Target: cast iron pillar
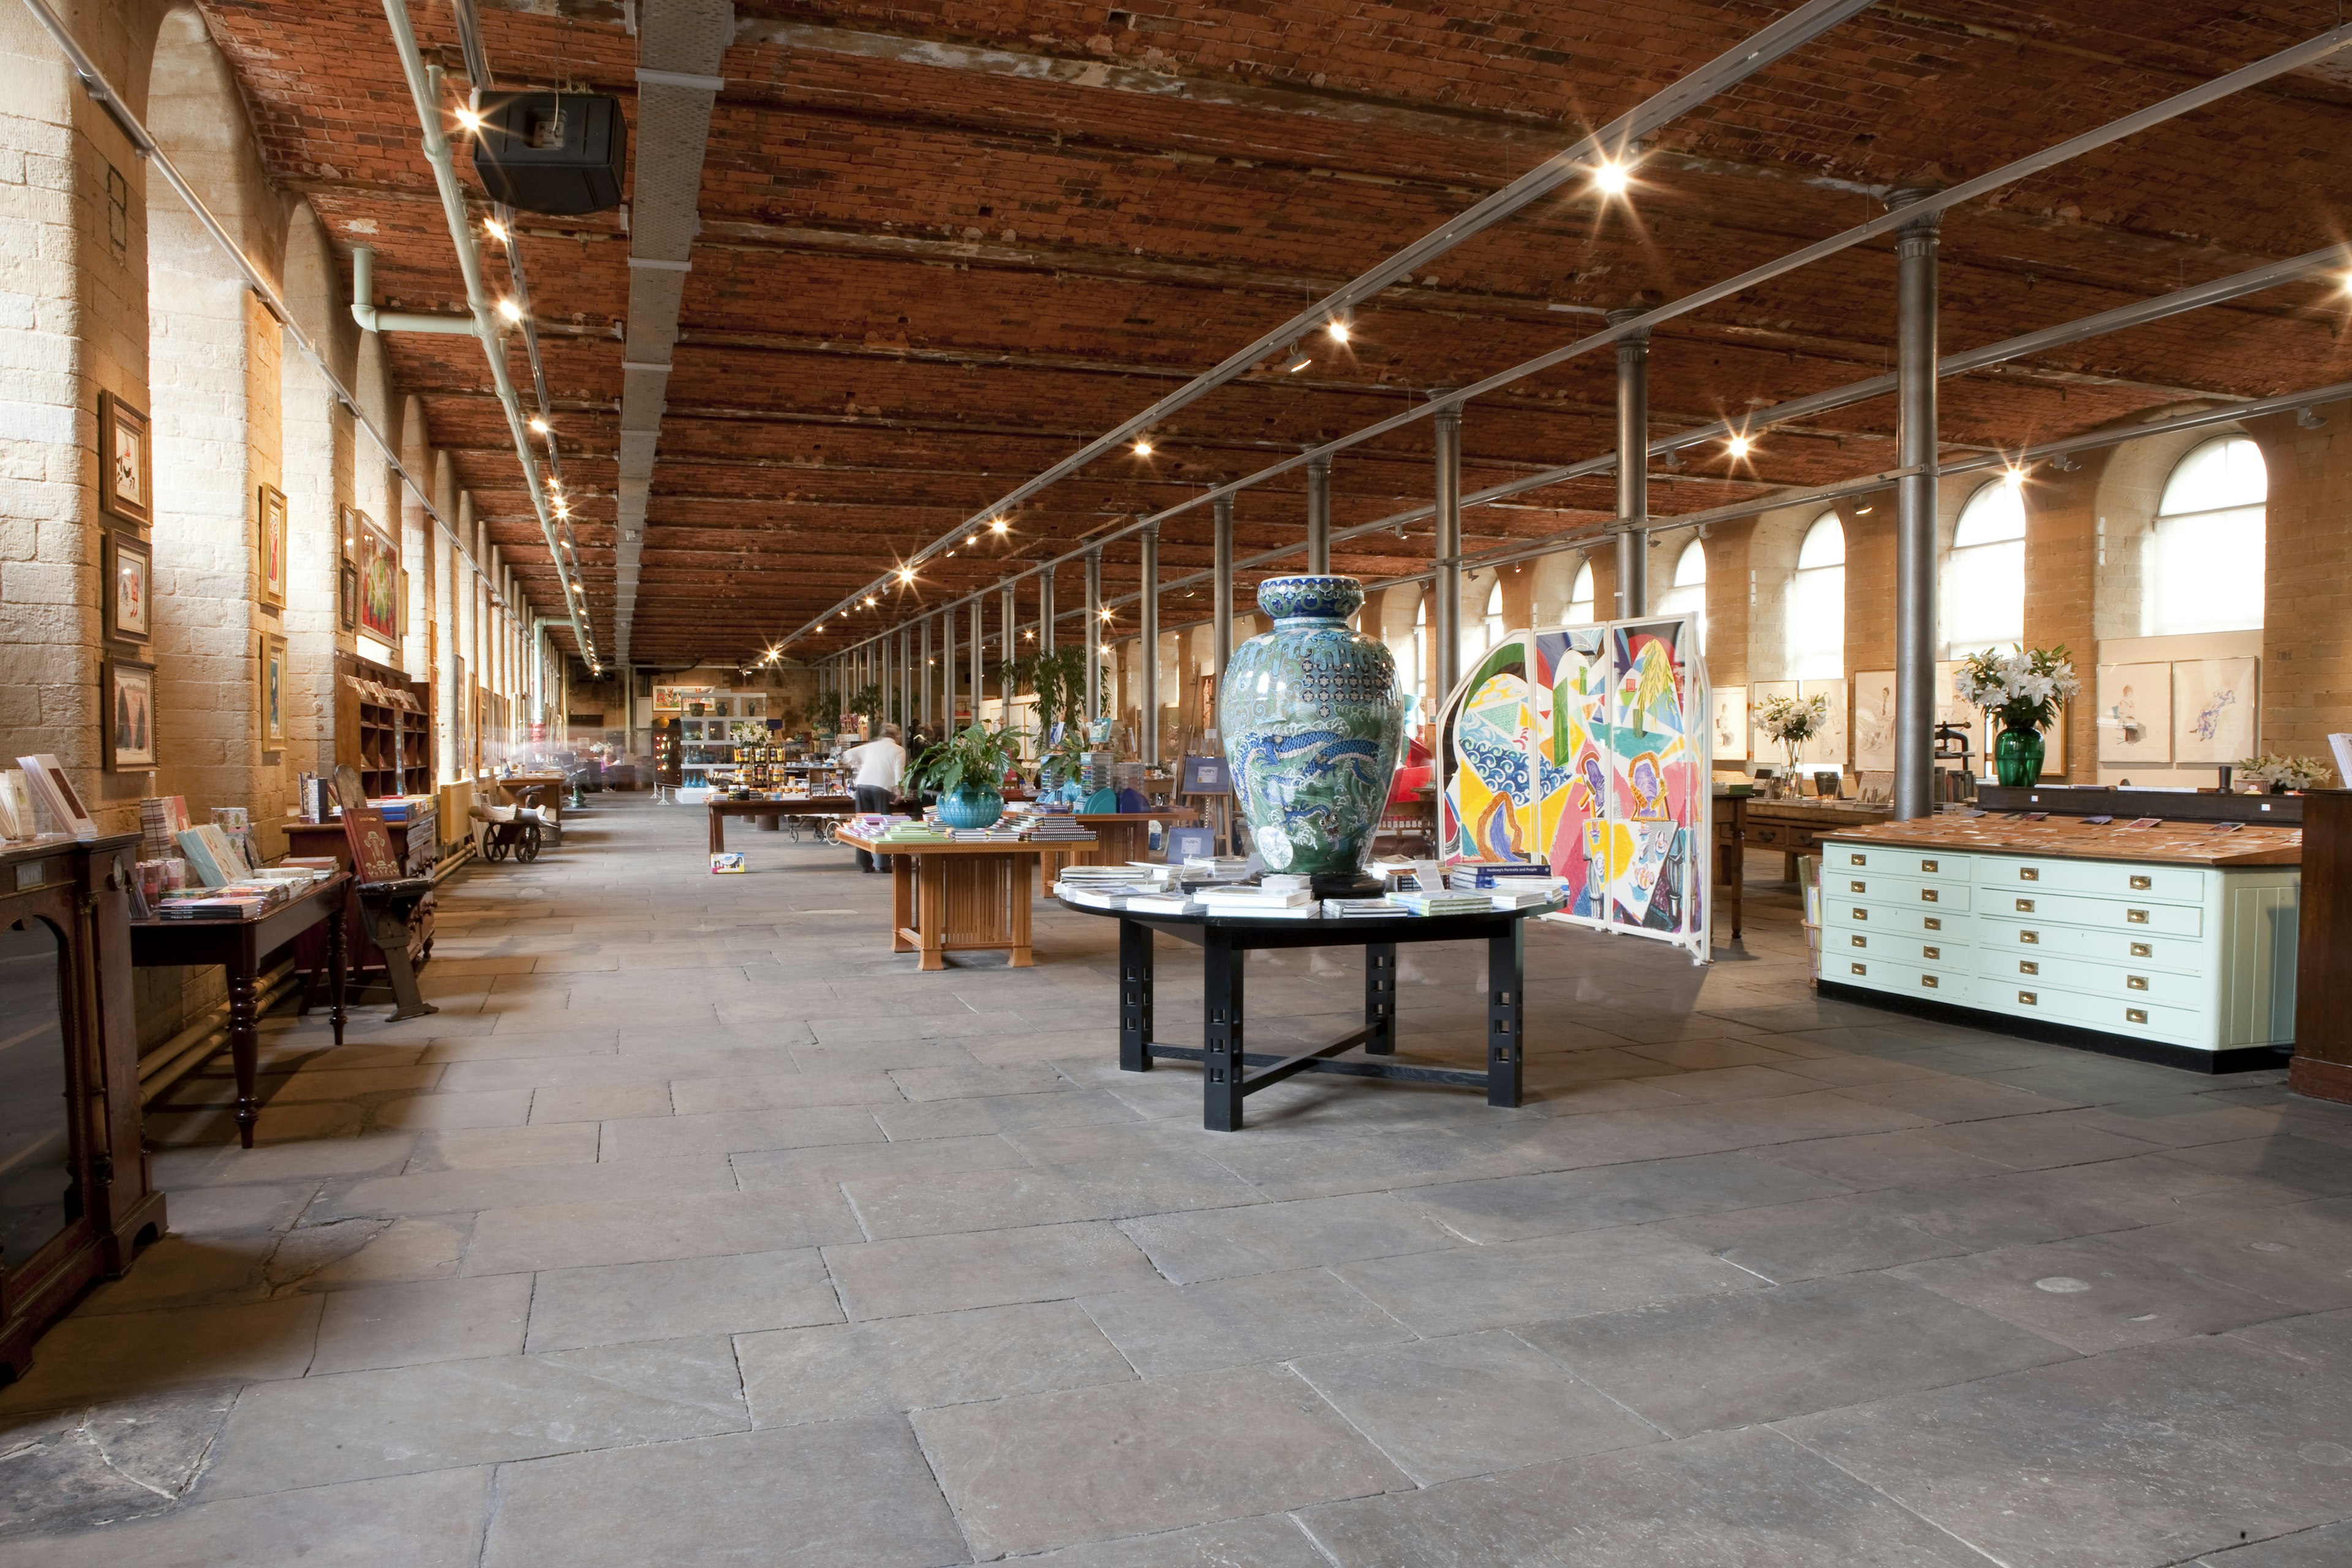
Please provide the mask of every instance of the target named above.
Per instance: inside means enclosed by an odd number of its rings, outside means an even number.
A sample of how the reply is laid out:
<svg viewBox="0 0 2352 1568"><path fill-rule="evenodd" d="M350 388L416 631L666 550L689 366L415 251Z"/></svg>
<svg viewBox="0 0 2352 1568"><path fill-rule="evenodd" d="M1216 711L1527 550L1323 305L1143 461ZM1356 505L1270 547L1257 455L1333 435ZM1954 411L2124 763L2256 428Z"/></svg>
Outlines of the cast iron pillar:
<svg viewBox="0 0 2352 1568"><path fill-rule="evenodd" d="M970 716L972 722L979 722L984 689L984 627L985 596L984 593L974 595L971 600Z"/></svg>
<svg viewBox="0 0 2352 1568"><path fill-rule="evenodd" d="M940 616L942 638L940 659L941 688L944 703L940 720L944 731L953 732L956 718L956 694L958 683L956 612L951 605L943 610Z"/></svg>
<svg viewBox="0 0 2352 1568"><path fill-rule="evenodd" d="M1331 461L1328 456L1310 457L1307 465L1307 571L1310 574L1328 574L1330 571L1330 492Z"/></svg>
<svg viewBox="0 0 2352 1568"><path fill-rule="evenodd" d="M902 727L902 733L915 720L917 676L914 661L914 638L912 627L902 626L897 636L895 651L898 662L898 689L899 697L897 719Z"/></svg>
<svg viewBox="0 0 2352 1568"><path fill-rule="evenodd" d="M1012 663L1021 657L1018 647L1016 591L1014 583L1008 579L1001 587L1000 615L1003 646L1001 700L1003 705L1003 720L1007 725L1013 721L1012 706L1017 692L1018 680Z"/></svg>
<svg viewBox="0 0 2352 1568"><path fill-rule="evenodd" d="M1635 618L1648 614L1647 371L1648 331L1641 329L1617 342L1617 504L1615 566L1618 618ZM1640 317L1643 311L1630 309L1608 312L1612 325Z"/></svg>
<svg viewBox="0 0 2352 1568"><path fill-rule="evenodd" d="M1099 548L1088 550L1084 556L1085 585L1084 637L1086 652L1084 711L1090 724L1101 717L1100 694L1104 640L1102 616L1101 557Z"/></svg>
<svg viewBox="0 0 2352 1568"><path fill-rule="evenodd" d="M1938 447L1937 372L1937 252L1940 215L1929 213L1906 224L1898 230L1897 328L1898 466L1913 470L1896 482L1896 721L1894 816L1904 820L1932 816L1936 602L1936 500ZM1901 192L1889 199L1898 208L1921 198L1925 192Z"/></svg>
<svg viewBox="0 0 2352 1568"><path fill-rule="evenodd" d="M1432 642L1433 678L1429 694L1433 721L1460 679L1461 415L1460 405L1447 405L1434 416L1435 471L1434 613L1428 617L1428 630Z"/></svg>
<svg viewBox="0 0 2352 1568"><path fill-rule="evenodd" d="M1159 605L1159 527L1155 522L1140 531L1140 563L1139 645L1140 711L1139 742L1140 758L1147 767L1156 766L1160 759L1158 669Z"/></svg>
<svg viewBox="0 0 2352 1568"><path fill-rule="evenodd" d="M1055 649L1055 615L1054 574L1050 565L1039 573L1039 610L1038 647L1041 654L1052 654Z"/></svg>
<svg viewBox="0 0 2352 1568"><path fill-rule="evenodd" d="M1213 568L1213 640L1215 674L1222 692L1222 679L1232 659L1234 611L1233 497L1223 494L1213 502L1214 521Z"/></svg>

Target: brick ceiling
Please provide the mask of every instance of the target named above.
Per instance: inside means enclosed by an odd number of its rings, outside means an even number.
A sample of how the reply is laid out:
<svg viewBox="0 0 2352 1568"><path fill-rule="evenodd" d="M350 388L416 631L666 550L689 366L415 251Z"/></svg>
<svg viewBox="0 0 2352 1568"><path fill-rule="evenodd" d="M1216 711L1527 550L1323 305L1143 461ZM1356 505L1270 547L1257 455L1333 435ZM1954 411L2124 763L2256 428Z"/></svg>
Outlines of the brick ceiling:
<svg viewBox="0 0 2352 1568"><path fill-rule="evenodd" d="M737 0L653 488L633 647L640 664L743 659L1314 300L1790 8L1739 0L1559 0L1544 6L1332 0L1080 5L1045 0ZM1931 0L1878 6L1668 127L1645 148L1630 205L1601 205L1574 186L1456 249L1356 315L1354 341L1297 375L1271 367L1194 403L1155 433L1152 456L1108 458L1017 511L1011 533L933 563L861 629L997 580L1007 558L1035 558L1589 332L1602 310L1666 300L1875 216L1881 191L1975 175L2336 26L2336 0ZM1943 351L1985 343L2346 239L2352 209L2352 68L2294 73L1949 213L1943 227ZM312 203L339 243L375 246L378 303L410 310L461 309L463 289L380 11L301 0L201 0L252 108L273 175ZM1943 432L1951 450L2052 439L2201 396L2271 395L2346 378L2346 293L2322 279L1945 384ZM1672 324L1653 343L1653 433L1662 434L1891 369L1893 249L1869 244ZM526 219L522 245L572 488L593 627L610 645L614 464L628 280L619 216ZM388 360L538 603L561 601L478 344L466 338L388 334ZM1889 398L1773 432L1738 466L1710 447L1652 482L1654 512L1692 511L1892 467L1894 409ZM1612 356L1601 353L1529 379L1465 415L1465 490L1603 453L1612 447ZM632 100L635 48L619 5L597 0L486 0L483 37L499 85L580 86ZM1431 437L1424 422L1338 458L1333 518L1343 528L1428 499ZM1604 474L1465 514L1467 548L1561 532L1610 516L1614 483ZM1241 553L1300 538L1303 471L1239 499ZM1335 569L1377 578L1426 563L1425 530L1342 542ZM419 39L461 85L464 68L446 6L411 0ZM1204 508L1166 527L1164 573L1208 564ZM1135 583L1132 541L1105 552L1111 592ZM793 646L804 658L850 641L838 630Z"/></svg>

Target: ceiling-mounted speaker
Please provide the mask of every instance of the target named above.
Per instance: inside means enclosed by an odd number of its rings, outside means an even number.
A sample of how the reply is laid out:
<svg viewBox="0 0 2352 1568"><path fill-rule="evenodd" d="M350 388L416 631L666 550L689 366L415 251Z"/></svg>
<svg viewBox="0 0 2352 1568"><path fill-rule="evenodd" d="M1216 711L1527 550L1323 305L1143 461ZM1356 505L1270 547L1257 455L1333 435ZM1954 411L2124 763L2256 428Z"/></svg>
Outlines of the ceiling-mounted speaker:
<svg viewBox="0 0 2352 1568"><path fill-rule="evenodd" d="M626 126L619 100L606 95L532 91L486 97L481 106L482 123L475 135L473 160L476 172L493 198L522 211L575 216L612 209L622 203L626 156Z"/></svg>

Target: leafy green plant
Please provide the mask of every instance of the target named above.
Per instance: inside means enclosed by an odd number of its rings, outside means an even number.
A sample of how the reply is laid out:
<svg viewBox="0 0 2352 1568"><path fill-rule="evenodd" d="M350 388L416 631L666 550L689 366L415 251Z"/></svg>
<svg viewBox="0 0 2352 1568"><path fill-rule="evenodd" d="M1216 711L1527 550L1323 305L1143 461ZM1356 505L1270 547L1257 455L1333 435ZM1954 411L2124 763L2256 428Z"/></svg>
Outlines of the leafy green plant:
<svg viewBox="0 0 2352 1568"><path fill-rule="evenodd" d="M866 717L877 724L881 722L884 708L880 687L876 684L869 684L858 690L847 700L844 710L846 714Z"/></svg>
<svg viewBox="0 0 2352 1568"><path fill-rule="evenodd" d="M943 794L968 787L1001 790L1003 778L1018 755L1024 732L1009 726L994 731L976 721L926 749L906 773L907 787L935 790Z"/></svg>
<svg viewBox="0 0 2352 1568"><path fill-rule="evenodd" d="M1056 722L1080 719L1086 710L1086 654L1083 646L1070 646L1049 652L1032 652L999 665L994 674L997 679L1012 679L1016 693L1024 689L1036 694L1040 729L1048 733ZM1108 681L1106 677L1102 689L1107 701Z"/></svg>

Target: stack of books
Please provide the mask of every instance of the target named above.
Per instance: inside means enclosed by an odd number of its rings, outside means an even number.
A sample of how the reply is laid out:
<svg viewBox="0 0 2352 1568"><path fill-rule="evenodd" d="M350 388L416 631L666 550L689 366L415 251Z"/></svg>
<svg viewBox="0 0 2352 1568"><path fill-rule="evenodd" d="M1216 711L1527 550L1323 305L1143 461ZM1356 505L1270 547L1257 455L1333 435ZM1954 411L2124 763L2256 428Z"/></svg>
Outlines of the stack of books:
<svg viewBox="0 0 2352 1568"><path fill-rule="evenodd" d="M1376 897L1324 900L1321 905L1323 917L1328 919L1384 919L1396 918L1409 913L1384 896Z"/></svg>
<svg viewBox="0 0 2352 1568"><path fill-rule="evenodd" d="M1055 893L1073 901L1098 908L1123 908L1126 898L1138 885L1128 868L1098 866L1075 865L1064 868L1056 879Z"/></svg>
<svg viewBox="0 0 2352 1568"><path fill-rule="evenodd" d="M1457 915L1491 912L1496 908L1491 895L1475 891L1422 893L1402 892L1390 895L1391 901L1406 912L1422 917Z"/></svg>
<svg viewBox="0 0 2352 1568"><path fill-rule="evenodd" d="M953 841L949 833L931 823L900 819L887 823L879 831L866 835L875 842L892 844L919 843L945 843Z"/></svg>
<svg viewBox="0 0 2352 1568"><path fill-rule="evenodd" d="M1001 822L997 825L985 828L949 828L945 830L950 842L962 843L1017 843L1022 840L1023 831L1019 826Z"/></svg>
<svg viewBox="0 0 2352 1568"><path fill-rule="evenodd" d="M190 826L184 796L144 797L141 802L142 859L155 860L178 858L177 836Z"/></svg>
<svg viewBox="0 0 2352 1568"><path fill-rule="evenodd" d="M249 874L250 867L240 849L221 827L208 824L188 828L176 835L184 858L206 889L218 889Z"/></svg>
<svg viewBox="0 0 2352 1568"><path fill-rule="evenodd" d="M1183 862L1183 868L1188 875L1198 876L1213 881L1237 881L1248 876L1253 868L1250 858L1205 856L1202 857L1187 857Z"/></svg>
<svg viewBox="0 0 2352 1568"><path fill-rule="evenodd" d="M1212 885L1200 889L1197 895L1201 907L1209 914L1228 917L1307 919L1319 918L1320 903L1307 888L1241 884Z"/></svg>
<svg viewBox="0 0 2352 1568"><path fill-rule="evenodd" d="M1093 843L1097 841L1097 835L1068 814L1040 814L1031 819L1028 828L1028 836L1033 842L1072 843Z"/></svg>
<svg viewBox="0 0 2352 1568"><path fill-rule="evenodd" d="M1129 890L1122 906L1130 912L1152 914L1190 914L1204 912L1205 905L1179 887L1136 886Z"/></svg>

